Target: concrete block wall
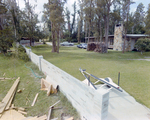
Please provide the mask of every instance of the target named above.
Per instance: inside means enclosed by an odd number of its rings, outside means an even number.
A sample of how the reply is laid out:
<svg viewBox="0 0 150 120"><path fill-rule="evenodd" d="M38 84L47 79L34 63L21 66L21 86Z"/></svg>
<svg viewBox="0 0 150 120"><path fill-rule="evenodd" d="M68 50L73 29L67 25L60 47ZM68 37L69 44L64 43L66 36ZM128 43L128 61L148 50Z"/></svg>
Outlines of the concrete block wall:
<svg viewBox="0 0 150 120"><path fill-rule="evenodd" d="M88 86L74 77L57 67L45 60L46 59L40 58L41 63L39 64L38 62L39 60L35 60L39 57L35 57L35 54L31 52L30 55L31 55L31 59L36 65L41 65L41 70L44 74L48 75L47 76L46 80L52 84L57 85L59 85L59 87L61 91L68 99L80 114L82 120L106 120L107 118L108 111L109 95L109 91L108 91L104 89L98 89L96 90Z"/></svg>

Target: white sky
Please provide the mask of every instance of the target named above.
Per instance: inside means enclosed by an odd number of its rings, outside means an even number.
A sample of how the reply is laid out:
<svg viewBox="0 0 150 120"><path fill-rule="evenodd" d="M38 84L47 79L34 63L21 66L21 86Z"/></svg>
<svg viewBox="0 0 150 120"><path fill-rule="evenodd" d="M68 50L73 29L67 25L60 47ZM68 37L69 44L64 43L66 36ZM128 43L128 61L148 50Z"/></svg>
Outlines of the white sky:
<svg viewBox="0 0 150 120"><path fill-rule="evenodd" d="M42 16L43 6L45 3L48 3L48 0L29 0L29 3L33 5L36 4L37 5L36 10L36 12L39 16L40 17ZM67 6L71 12L72 10L73 12L73 7L72 6L74 2L75 1L76 1L77 4L78 2L77 1L79 0L71 0L67 0L67 5L64 6L66 7ZM17 0L19 3L20 8L22 9L26 6L23 4L25 4L24 0ZM36 3L36 1L37 1L37 2ZM41 19L42 18L40 18L40 19Z"/></svg>
<svg viewBox="0 0 150 120"><path fill-rule="evenodd" d="M29 0L29 3L33 5L36 4L37 4L36 11L36 12L39 16L40 21L41 19L43 8L44 3L47 3L49 1L47 0ZM133 12L135 11L138 4L142 2L143 3L145 7L145 11L147 11L148 4L150 3L150 0L132 0L137 3L132 4L130 8L132 13ZM73 9L72 4L73 6L74 1L76 1L77 5L76 3L78 9L78 0L71 0L67 0L67 4L66 5L73 14ZM17 0L19 3L20 8L24 8L25 4L24 6L25 3L24 0Z"/></svg>

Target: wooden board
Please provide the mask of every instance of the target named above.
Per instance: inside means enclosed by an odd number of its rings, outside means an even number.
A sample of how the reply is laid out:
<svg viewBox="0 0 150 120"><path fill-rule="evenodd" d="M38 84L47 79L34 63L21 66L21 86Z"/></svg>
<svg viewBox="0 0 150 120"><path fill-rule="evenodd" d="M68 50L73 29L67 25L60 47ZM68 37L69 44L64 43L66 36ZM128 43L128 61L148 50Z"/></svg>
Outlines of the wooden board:
<svg viewBox="0 0 150 120"><path fill-rule="evenodd" d="M47 120L50 120L51 117L52 107L50 107L48 114Z"/></svg>
<svg viewBox="0 0 150 120"><path fill-rule="evenodd" d="M0 104L0 114L2 114L8 104L10 100L11 99L12 99L13 94L17 87L18 86L20 77L18 77L18 78L14 83L4 98L3 97L2 104Z"/></svg>
<svg viewBox="0 0 150 120"><path fill-rule="evenodd" d="M11 98L10 99L10 100L5 109L6 110L8 110L10 107L13 99L16 92L16 88L14 92L15 93L13 93Z"/></svg>
<svg viewBox="0 0 150 120"><path fill-rule="evenodd" d="M24 112L20 110L18 110L18 112L24 115L27 115L27 112Z"/></svg>
<svg viewBox="0 0 150 120"><path fill-rule="evenodd" d="M31 106L35 106L34 105L37 99L39 93L37 93L35 97Z"/></svg>

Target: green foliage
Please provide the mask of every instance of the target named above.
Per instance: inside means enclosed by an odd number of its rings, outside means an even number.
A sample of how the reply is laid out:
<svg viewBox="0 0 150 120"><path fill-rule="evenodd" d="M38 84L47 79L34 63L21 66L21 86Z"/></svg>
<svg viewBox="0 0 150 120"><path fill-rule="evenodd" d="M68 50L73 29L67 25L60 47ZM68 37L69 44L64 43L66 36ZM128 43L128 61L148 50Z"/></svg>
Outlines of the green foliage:
<svg viewBox="0 0 150 120"><path fill-rule="evenodd" d="M26 55L26 51L24 47L20 45L19 46L17 50L18 51L17 54L18 54L18 58L25 61L26 62L30 60L27 54Z"/></svg>
<svg viewBox="0 0 150 120"><path fill-rule="evenodd" d="M0 0L0 14L3 14L7 12L7 10L5 6L5 4L3 4Z"/></svg>
<svg viewBox="0 0 150 120"><path fill-rule="evenodd" d="M0 30L0 50L3 54L4 52L4 56L6 54L8 49L10 49L11 45L12 47L13 40L13 36L10 29L8 28L4 28L6 29Z"/></svg>
<svg viewBox="0 0 150 120"><path fill-rule="evenodd" d="M146 33L147 34L149 34L150 36L150 28L149 30L150 26L150 5L149 3L148 8L147 15L145 19L145 23L146 27L145 25Z"/></svg>
<svg viewBox="0 0 150 120"><path fill-rule="evenodd" d="M135 45L138 50L143 51L150 51L150 39L146 38L142 39L143 38L139 39L138 40Z"/></svg>

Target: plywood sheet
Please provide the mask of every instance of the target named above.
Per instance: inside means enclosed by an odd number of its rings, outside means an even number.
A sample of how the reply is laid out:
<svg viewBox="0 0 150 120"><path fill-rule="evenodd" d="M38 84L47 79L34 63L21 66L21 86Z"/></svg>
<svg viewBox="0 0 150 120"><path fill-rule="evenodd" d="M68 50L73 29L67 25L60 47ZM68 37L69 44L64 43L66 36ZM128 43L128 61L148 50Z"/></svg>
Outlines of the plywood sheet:
<svg viewBox="0 0 150 120"><path fill-rule="evenodd" d="M19 113L15 110L11 109L12 110L5 111L0 119L1 120L21 120L25 118L24 115L23 115Z"/></svg>

